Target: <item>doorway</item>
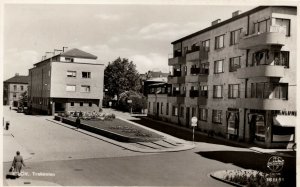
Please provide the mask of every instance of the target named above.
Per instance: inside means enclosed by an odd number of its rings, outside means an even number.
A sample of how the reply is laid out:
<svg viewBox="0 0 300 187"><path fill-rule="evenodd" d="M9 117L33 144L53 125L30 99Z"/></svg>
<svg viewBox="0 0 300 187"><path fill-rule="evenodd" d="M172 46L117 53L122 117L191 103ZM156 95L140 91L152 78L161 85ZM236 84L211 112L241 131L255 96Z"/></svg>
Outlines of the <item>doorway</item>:
<svg viewBox="0 0 300 187"><path fill-rule="evenodd" d="M190 125L190 107L187 107L186 110L186 126L189 127Z"/></svg>

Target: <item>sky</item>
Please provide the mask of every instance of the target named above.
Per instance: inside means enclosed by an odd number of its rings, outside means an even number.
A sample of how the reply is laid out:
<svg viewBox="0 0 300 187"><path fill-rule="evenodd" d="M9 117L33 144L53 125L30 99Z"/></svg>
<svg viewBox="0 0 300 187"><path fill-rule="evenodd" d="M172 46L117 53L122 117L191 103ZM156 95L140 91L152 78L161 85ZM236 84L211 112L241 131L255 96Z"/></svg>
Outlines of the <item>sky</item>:
<svg viewBox="0 0 300 187"><path fill-rule="evenodd" d="M95 55L98 57L97 62L105 65L119 57L128 59L135 64L139 73L144 73L150 70L169 72L168 61L168 57L172 52L172 47L171 42L197 31L201 30L211 25L211 22L219 18L223 20L229 19L234 11L239 10L244 12L256 6L229 6L225 5L219 6L189 5L152 5L90 4L4 4L3 45L3 79L5 80L13 76L17 73L21 75L28 75L28 69L33 67L33 64L40 61L45 52L55 49L62 49L63 46L70 48L77 48Z"/></svg>

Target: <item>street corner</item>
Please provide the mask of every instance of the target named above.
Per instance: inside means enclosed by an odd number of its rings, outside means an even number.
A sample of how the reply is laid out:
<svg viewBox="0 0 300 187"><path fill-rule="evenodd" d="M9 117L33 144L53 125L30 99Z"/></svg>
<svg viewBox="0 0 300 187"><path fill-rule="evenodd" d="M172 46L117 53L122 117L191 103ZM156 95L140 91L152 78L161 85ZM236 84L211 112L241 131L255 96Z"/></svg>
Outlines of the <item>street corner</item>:
<svg viewBox="0 0 300 187"><path fill-rule="evenodd" d="M20 177L21 178L11 179L6 179L5 182L7 185L8 186L62 186L56 183L47 181L37 180L28 179Z"/></svg>
<svg viewBox="0 0 300 187"><path fill-rule="evenodd" d="M19 151L21 154L24 160L30 159L32 156L26 149L26 148L18 143L15 139L11 133L10 135L4 136L3 137L3 162L9 162L13 161L14 156L15 156L17 151Z"/></svg>

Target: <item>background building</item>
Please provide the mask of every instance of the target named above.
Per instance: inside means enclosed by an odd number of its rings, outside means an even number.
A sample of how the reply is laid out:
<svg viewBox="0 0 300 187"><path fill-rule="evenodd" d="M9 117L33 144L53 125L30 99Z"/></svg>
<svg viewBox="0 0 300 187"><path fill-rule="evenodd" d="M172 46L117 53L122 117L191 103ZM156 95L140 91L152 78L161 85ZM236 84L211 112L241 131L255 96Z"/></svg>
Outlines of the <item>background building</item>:
<svg viewBox="0 0 300 187"><path fill-rule="evenodd" d="M148 72L144 74L140 74L141 79L142 83L142 89L144 96L147 96L149 92L149 85L157 83L166 83L169 75L169 73L164 73L160 71L148 71Z"/></svg>
<svg viewBox="0 0 300 187"><path fill-rule="evenodd" d="M172 73L167 82L173 86L168 91L169 96L154 104L166 114L169 121L190 127L190 120L193 115L199 118L197 129L206 132L212 132L217 135L239 141L245 141L268 147L282 147L294 141L296 118L296 59L297 11L296 7L278 6L260 6L244 13L237 11L232 13L232 18L221 22L220 19L213 21L211 26L202 30L172 42L173 46L173 56L168 63L172 68ZM152 106L151 101L148 105L150 114L156 110L150 110Z"/></svg>
<svg viewBox="0 0 300 187"><path fill-rule="evenodd" d="M18 73L13 77L12 78L5 80L3 86L4 86L3 91L3 104L5 105L9 105L14 107L18 107L18 102L20 98L21 94L27 91L28 83L28 76L19 75Z"/></svg>
<svg viewBox="0 0 300 187"><path fill-rule="evenodd" d="M29 70L29 109L34 112L38 112L48 114L52 114L60 112L71 112L78 111L87 112L98 111L102 107L103 91L104 64L94 62L98 57L78 49L72 49L42 60L35 64L33 68Z"/></svg>

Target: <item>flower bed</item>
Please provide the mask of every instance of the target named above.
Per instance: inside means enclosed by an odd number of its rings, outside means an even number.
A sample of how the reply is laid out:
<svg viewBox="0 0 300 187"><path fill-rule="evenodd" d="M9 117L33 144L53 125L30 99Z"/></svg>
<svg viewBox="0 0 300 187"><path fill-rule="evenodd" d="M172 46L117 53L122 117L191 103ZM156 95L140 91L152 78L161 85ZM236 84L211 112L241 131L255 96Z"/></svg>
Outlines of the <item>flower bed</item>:
<svg viewBox="0 0 300 187"><path fill-rule="evenodd" d="M283 186L284 180L282 177L275 175L277 174L271 174L265 173L258 171L249 169L247 170L230 170L218 171L211 174L212 177L214 178L233 185L236 186Z"/></svg>
<svg viewBox="0 0 300 187"><path fill-rule="evenodd" d="M109 120L88 120L82 119L80 120L81 124L79 128L113 139L124 142L142 142L157 141L163 139L164 137L160 135L143 128L130 123L120 119L115 118L117 119ZM65 117L55 116L54 119L58 121L62 121L62 122L76 127L77 126L75 117Z"/></svg>

